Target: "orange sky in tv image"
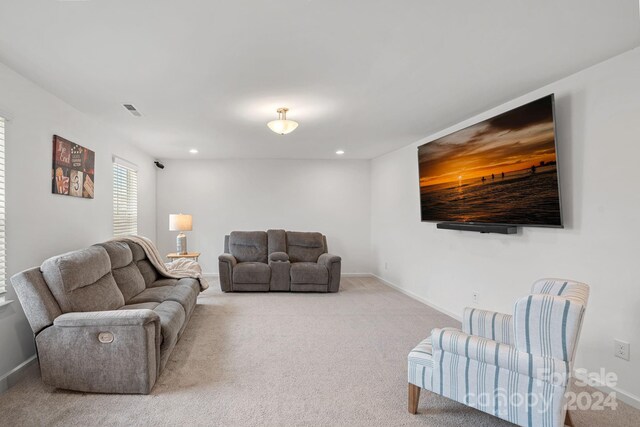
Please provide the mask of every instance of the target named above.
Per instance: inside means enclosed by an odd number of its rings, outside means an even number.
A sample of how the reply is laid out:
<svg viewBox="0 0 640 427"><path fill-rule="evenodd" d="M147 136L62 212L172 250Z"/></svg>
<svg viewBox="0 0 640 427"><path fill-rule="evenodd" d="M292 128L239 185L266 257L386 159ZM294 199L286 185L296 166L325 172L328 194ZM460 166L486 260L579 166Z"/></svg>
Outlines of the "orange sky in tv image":
<svg viewBox="0 0 640 427"><path fill-rule="evenodd" d="M539 166L541 162L556 162L556 157L553 120L549 116L549 120L531 124L522 128L508 129L497 128L486 122L482 122L431 142L425 146L425 151L420 153L420 186L422 187L485 177L490 180L492 174L498 177L505 173L531 168L532 165Z"/></svg>

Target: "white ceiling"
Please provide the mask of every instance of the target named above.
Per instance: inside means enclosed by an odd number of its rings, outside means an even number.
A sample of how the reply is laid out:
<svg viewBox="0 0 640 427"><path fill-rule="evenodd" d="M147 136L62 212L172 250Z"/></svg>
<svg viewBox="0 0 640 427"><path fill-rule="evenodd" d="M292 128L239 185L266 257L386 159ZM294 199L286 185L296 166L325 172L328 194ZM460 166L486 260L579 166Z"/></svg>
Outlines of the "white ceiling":
<svg viewBox="0 0 640 427"><path fill-rule="evenodd" d="M604 1L600 0L460 0L456 1L400 0L98 0L76 1L36 0L0 0L0 60L82 111L123 130L148 153L161 158L267 157L290 158L334 158L336 149L344 149L348 158L371 158L403 146L479 112L639 45L640 31L637 0ZM265 124L276 117L276 107L290 107L289 118L300 122L299 128L288 136L275 135ZM121 105L132 102L143 115L134 118ZM196 147L201 153L195 156L187 151Z"/></svg>

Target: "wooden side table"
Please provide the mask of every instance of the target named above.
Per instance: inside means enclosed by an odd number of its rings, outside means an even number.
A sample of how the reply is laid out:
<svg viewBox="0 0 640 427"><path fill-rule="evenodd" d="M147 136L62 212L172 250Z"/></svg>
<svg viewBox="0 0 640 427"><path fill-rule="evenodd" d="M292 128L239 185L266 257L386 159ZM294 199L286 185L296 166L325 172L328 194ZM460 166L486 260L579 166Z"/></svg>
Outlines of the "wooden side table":
<svg viewBox="0 0 640 427"><path fill-rule="evenodd" d="M167 254L166 257L171 261L182 258L192 259L197 262L200 255L200 252L188 252L187 254L171 253Z"/></svg>

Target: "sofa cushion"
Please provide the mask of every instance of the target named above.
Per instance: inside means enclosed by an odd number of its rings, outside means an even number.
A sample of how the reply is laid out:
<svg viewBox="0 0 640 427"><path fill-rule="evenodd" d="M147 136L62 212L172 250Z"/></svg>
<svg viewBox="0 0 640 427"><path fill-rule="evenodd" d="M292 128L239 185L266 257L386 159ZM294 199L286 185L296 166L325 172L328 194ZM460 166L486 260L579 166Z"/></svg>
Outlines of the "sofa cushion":
<svg viewBox="0 0 640 427"><path fill-rule="evenodd" d="M165 286L174 286L178 283L178 279L168 278L158 278L157 280L147 286L149 288Z"/></svg>
<svg viewBox="0 0 640 427"><path fill-rule="evenodd" d="M155 287L146 289L142 292L134 297L129 302L129 304L135 304L149 302L154 302L161 303L167 301L173 301L177 302L183 306L185 312L188 316L194 308L197 300L198 291L189 286L164 286L162 287Z"/></svg>
<svg viewBox="0 0 640 427"><path fill-rule="evenodd" d="M146 309L153 310L161 303L155 302L144 302L146 303L127 304L120 308L119 310L125 310L142 309Z"/></svg>
<svg viewBox="0 0 640 427"><path fill-rule="evenodd" d="M160 277L157 272L157 271L147 258L136 262L136 265L144 279L146 288L147 287L154 282Z"/></svg>
<svg viewBox="0 0 640 427"><path fill-rule="evenodd" d="M287 241L287 252L292 263L301 262L316 262L321 254L326 252L325 250L323 236L321 233L313 232L294 232L286 231Z"/></svg>
<svg viewBox="0 0 640 427"><path fill-rule="evenodd" d="M246 262L256 262L267 263L268 252L267 237L267 233L263 231L251 231L247 232L243 231L233 231L229 237L229 246L230 252L236 259L239 263Z"/></svg>
<svg viewBox="0 0 640 427"><path fill-rule="evenodd" d="M159 316L161 321L161 330L163 338L163 341L161 345L161 352L167 349L171 349L176 343L178 338L178 334L186 320L186 315L182 306L178 303L174 301L165 301L157 306L154 310Z"/></svg>
<svg viewBox="0 0 640 427"><path fill-rule="evenodd" d="M130 248L125 242L119 241L109 241L107 242L101 243L93 246L100 246L104 248L109 256L111 265L111 269L119 268L127 266L133 262L133 256Z"/></svg>
<svg viewBox="0 0 640 427"><path fill-rule="evenodd" d="M160 278L155 267L151 263L147 257L142 246L134 242L126 241L126 243L130 248L132 252L133 261L134 261L144 279L146 287Z"/></svg>
<svg viewBox="0 0 640 427"><path fill-rule="evenodd" d="M184 278L180 279L170 278L160 278L154 282L149 285L148 288L160 287L167 286L188 286L192 288L199 294L200 292L200 285L198 279L192 278Z"/></svg>
<svg viewBox="0 0 640 427"><path fill-rule="evenodd" d="M233 270L233 283L246 284L270 284L271 270L267 264L256 262L243 262L238 264L237 264Z"/></svg>
<svg viewBox="0 0 640 427"><path fill-rule="evenodd" d="M132 263L127 266L117 269L113 269L112 273L116 282L124 297L126 303L134 296L138 294L145 289L145 282L143 277L135 263Z"/></svg>
<svg viewBox="0 0 640 427"><path fill-rule="evenodd" d="M107 252L110 258L111 262L112 273L116 282L124 297L125 304L134 296L145 290L145 281L136 264L133 259L133 255L130 247L127 243L118 241L111 241L96 245L104 248Z"/></svg>
<svg viewBox="0 0 640 427"><path fill-rule="evenodd" d="M304 284L322 284L326 285L328 282L328 270L324 265L315 263L301 262L291 264L290 272L291 278L291 283Z"/></svg>
<svg viewBox="0 0 640 427"><path fill-rule="evenodd" d="M198 279L190 278L182 278L177 281L176 286L185 286L191 288L194 292L196 296L200 294L201 290L200 285L200 283Z"/></svg>
<svg viewBox="0 0 640 427"><path fill-rule="evenodd" d="M183 307L178 303L174 301L167 301L160 303L152 303L130 304L122 307L121 310L136 309L141 309L145 308L150 309L157 313L160 318L162 340L161 345L161 352L171 349L177 341L179 332L185 323L186 317Z"/></svg>
<svg viewBox="0 0 640 427"><path fill-rule="evenodd" d="M184 286L176 285L173 291L167 299L178 302L184 307L186 315L190 316L196 305L199 292L199 288L195 289L189 286Z"/></svg>
<svg viewBox="0 0 640 427"><path fill-rule="evenodd" d="M97 246L71 252L48 259L41 265L41 270L47 284L59 305L63 313L72 312L114 310L124 305L124 298L114 279L111 270L111 265L109 256L104 248Z"/></svg>

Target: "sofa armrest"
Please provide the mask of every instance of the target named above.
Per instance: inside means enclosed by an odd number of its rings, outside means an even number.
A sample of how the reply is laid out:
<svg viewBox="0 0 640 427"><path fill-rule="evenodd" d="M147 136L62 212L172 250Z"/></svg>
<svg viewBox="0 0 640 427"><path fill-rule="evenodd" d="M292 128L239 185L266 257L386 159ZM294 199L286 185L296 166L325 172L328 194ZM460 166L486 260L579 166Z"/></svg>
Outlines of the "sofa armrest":
<svg viewBox="0 0 640 427"><path fill-rule="evenodd" d="M497 341L504 344L514 344L513 316L506 314L466 307L464 310L462 324L462 331L468 334L490 339Z"/></svg>
<svg viewBox="0 0 640 427"><path fill-rule="evenodd" d="M271 268L270 291L290 291L290 271L291 265L288 254L284 252L274 252L269 255L268 261L269 267Z"/></svg>
<svg viewBox="0 0 640 427"><path fill-rule="evenodd" d="M517 349L540 356L552 357L570 362L573 362L575 351L584 317L585 307L583 303L560 296L543 294L531 294L516 301L514 308L514 344Z"/></svg>
<svg viewBox="0 0 640 427"><path fill-rule="evenodd" d="M330 268L331 264L336 263L341 263L341 257L327 253L324 253L319 256L317 263L325 265L328 268Z"/></svg>
<svg viewBox="0 0 640 427"><path fill-rule="evenodd" d="M567 363L562 360L534 355L517 350L515 346L501 343L489 339L467 334L459 330L437 328L432 331L433 359L435 364L439 363L442 358L442 353L460 356L483 363L495 366L556 385L567 386L569 368Z"/></svg>
<svg viewBox="0 0 640 427"><path fill-rule="evenodd" d="M329 275L328 292L338 292L340 283L341 273L341 257L327 253L323 253L318 259L318 264L322 264L328 269Z"/></svg>
<svg viewBox="0 0 640 427"><path fill-rule="evenodd" d="M228 253L224 253L219 256L219 279L222 292L230 292L232 289L232 285L233 269L237 264L237 260L233 255Z"/></svg>
<svg viewBox="0 0 640 427"><path fill-rule="evenodd" d="M226 253L223 254L219 255L219 262L225 262L230 263L231 267L235 267L236 264L237 266L237 260L232 254Z"/></svg>
<svg viewBox="0 0 640 427"><path fill-rule="evenodd" d="M41 331L36 337L36 344L43 383L59 388L88 392L111 393L130 393L149 394L159 374L161 355L160 350L161 338L161 328L158 314L150 310L137 310L73 313L64 314L56 318L53 325Z"/></svg>
<svg viewBox="0 0 640 427"><path fill-rule="evenodd" d="M54 321L54 326L63 327L74 327L97 326L103 327L114 326L141 326L153 322L160 322L158 314L151 310L145 309L138 309L136 310L121 310L88 312L75 312L63 314L57 317Z"/></svg>
<svg viewBox="0 0 640 427"><path fill-rule="evenodd" d="M270 265L273 262L287 262L289 261L289 257L287 253L283 252L274 252L270 254L269 253L268 261Z"/></svg>

